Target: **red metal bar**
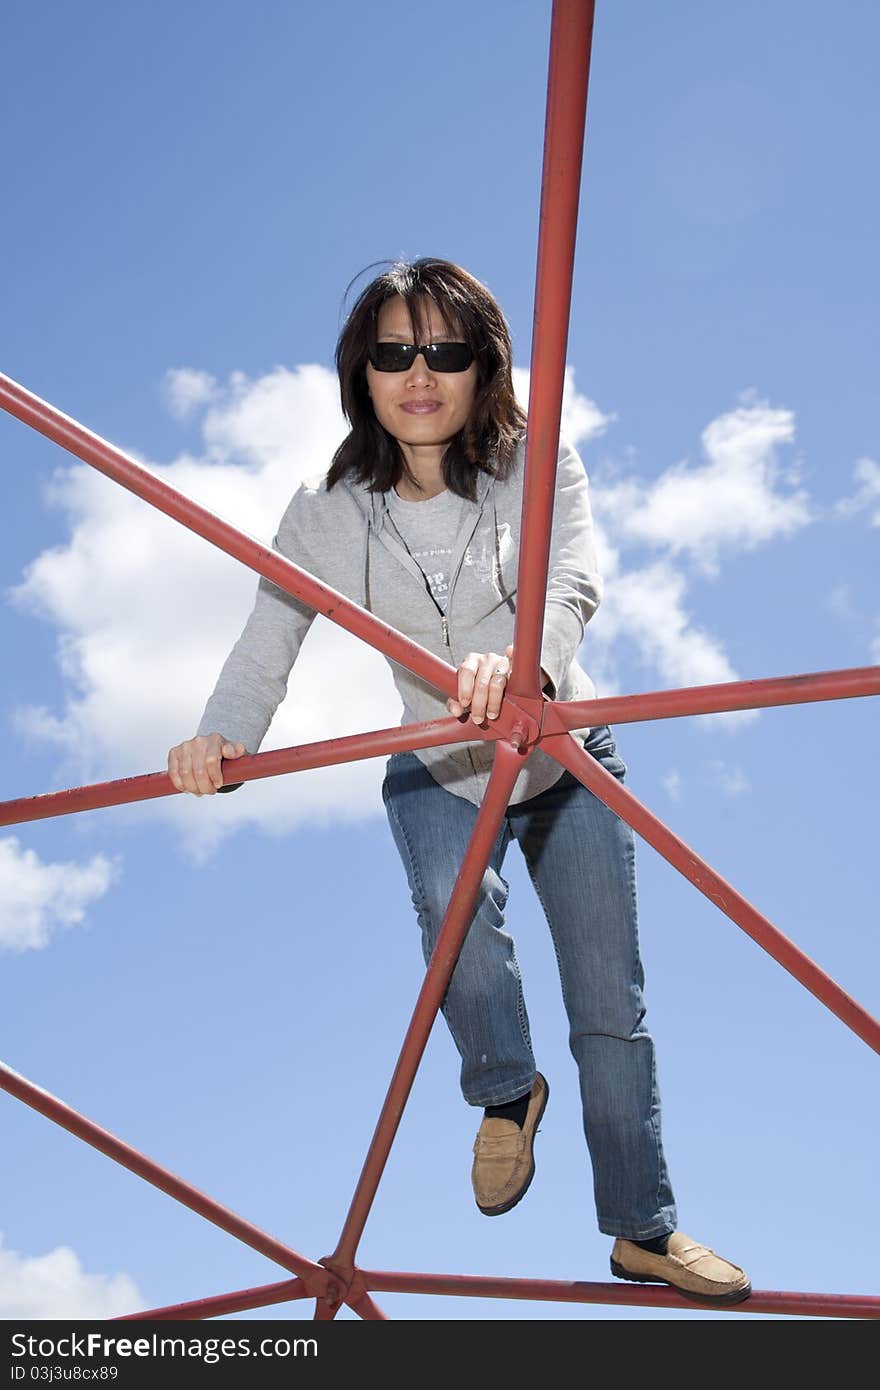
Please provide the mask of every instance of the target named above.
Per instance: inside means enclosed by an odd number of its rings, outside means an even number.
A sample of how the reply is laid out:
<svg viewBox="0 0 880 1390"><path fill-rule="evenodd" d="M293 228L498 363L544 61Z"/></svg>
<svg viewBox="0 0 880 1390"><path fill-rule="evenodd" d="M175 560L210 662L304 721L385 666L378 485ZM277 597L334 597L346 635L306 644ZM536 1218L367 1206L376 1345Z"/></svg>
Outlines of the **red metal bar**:
<svg viewBox="0 0 880 1390"><path fill-rule="evenodd" d="M455 669L285 558L240 531L165 482L113 446L8 377L0 373L0 404L4 409L124 487L336 623L419 676L450 697L458 692Z"/></svg>
<svg viewBox="0 0 880 1390"><path fill-rule="evenodd" d="M621 1283L600 1283L495 1277L423 1274L359 1270L368 1287L380 1292L415 1293L490 1298L511 1298L546 1301L665 1307L679 1310L710 1311L706 1306L687 1299L670 1287ZM861 1295L839 1295L755 1290L743 1303L710 1309L715 1312L792 1314L807 1317L880 1318L880 1298Z"/></svg>
<svg viewBox="0 0 880 1390"><path fill-rule="evenodd" d="M111 1320L115 1321L194 1320L226 1316L234 1313L309 1297L309 1291L300 1279L296 1278L275 1283L193 1301L160 1307L120 1316Z"/></svg>
<svg viewBox="0 0 880 1390"><path fill-rule="evenodd" d="M545 739L543 747L650 844L705 895L875 1051L880 1052L880 1024L831 978L661 821L593 758L570 734Z"/></svg>
<svg viewBox="0 0 880 1390"><path fill-rule="evenodd" d="M58 1099L0 1063L0 1087L189 1208L283 1267L300 1276L310 1295L320 1297L330 1281L328 1271L262 1231L99 1126L87 1119Z"/></svg>
<svg viewBox="0 0 880 1390"><path fill-rule="evenodd" d="M880 665L862 668L851 668L651 692L576 702L554 702L552 706L555 726L567 729L679 717L702 714L876 695L880 694ZM545 713L545 730L549 720Z"/></svg>
<svg viewBox="0 0 880 1390"><path fill-rule="evenodd" d="M368 1288L380 1292L465 1297L520 1299L533 1301L663 1307L691 1311L702 1308L668 1287L486 1276L474 1276L366 1270L356 1271ZM856 1294L841 1295L755 1290L745 1302L721 1311L782 1314L812 1317L880 1318L880 1297ZM301 1281L294 1279L212 1298L125 1315L113 1321L152 1320L186 1320L221 1316L308 1296ZM371 1315L360 1309L362 1297L346 1302L364 1318Z"/></svg>
<svg viewBox="0 0 880 1390"><path fill-rule="evenodd" d="M594 12L594 0L554 0L552 11L539 233L530 374L530 385L513 666L508 689L512 695L537 697L540 693L539 671L557 464L562 396L570 309Z"/></svg>
<svg viewBox="0 0 880 1390"><path fill-rule="evenodd" d="M562 729L605 723L619 723L875 695L880 693L880 665L688 688L578 702L548 702L540 742ZM497 723L483 730L471 722L451 718L406 725L247 756L225 766L241 782L419 748L446 745L477 739L492 740L503 734ZM0 802L0 827L115 805L178 794L164 771L45 794ZM515 701L511 700L507 715L517 718Z"/></svg>
<svg viewBox="0 0 880 1390"><path fill-rule="evenodd" d="M593 19L593 0L554 0L552 20L520 567L514 666L503 716L486 736L501 737L490 783L334 1258L354 1274L354 1255L417 1068L466 931L482 875L522 759L513 749L533 734L528 714L514 705L537 697L563 379L568 327ZM827 677L866 677L866 670L706 688L700 693L681 691L552 707L543 741L553 754L871 1045L880 1049L880 1026L568 737L552 730L611 722L878 693L875 668L860 689L803 684ZM277 554L245 536L7 378L0 376L0 405L88 463L448 694L455 694L455 671ZM268 1257L302 1274L303 1278L134 1316L209 1316L308 1295L317 1297L315 1318L334 1318L341 1295L335 1270L310 1263L9 1070L0 1067L0 1086ZM365 1288L407 1291L694 1308L674 1290L629 1286L358 1271L347 1302L363 1317L384 1318ZM880 1298L789 1293L758 1293L728 1311L790 1313L801 1316L880 1317ZM55 794L54 809L46 809L48 798L25 799L42 807L21 820L170 793L165 773L125 780L132 795L118 795L123 783L103 784L116 789L111 799L71 805L71 798L101 791L91 787ZM298 768L384 753L381 731L351 740L330 740L309 763L307 750L283 750L281 758L299 754ZM239 781L291 770L248 759ZM455 737L439 737L447 721L437 721L433 743L462 741L460 727ZM164 789L155 790L153 776L164 780Z"/></svg>
<svg viewBox="0 0 880 1390"><path fill-rule="evenodd" d="M260 753L235 760L225 760L223 766L227 781L247 781L374 757L385 754L495 737L495 729L482 730L472 722L451 718L417 723ZM185 794L179 793L170 781L167 771L163 771L0 803L0 827L115 805Z"/></svg>
<svg viewBox="0 0 880 1390"><path fill-rule="evenodd" d="M350 1306L363 1320L388 1320L387 1316L371 1297L369 1293L364 1292L358 1298L348 1300Z"/></svg>
<svg viewBox="0 0 880 1390"><path fill-rule="evenodd" d="M489 782L429 965L336 1250L326 1263L348 1271L353 1267L356 1250L438 1009L442 1001L471 921L480 887L515 782L525 760L508 742L498 741Z"/></svg>

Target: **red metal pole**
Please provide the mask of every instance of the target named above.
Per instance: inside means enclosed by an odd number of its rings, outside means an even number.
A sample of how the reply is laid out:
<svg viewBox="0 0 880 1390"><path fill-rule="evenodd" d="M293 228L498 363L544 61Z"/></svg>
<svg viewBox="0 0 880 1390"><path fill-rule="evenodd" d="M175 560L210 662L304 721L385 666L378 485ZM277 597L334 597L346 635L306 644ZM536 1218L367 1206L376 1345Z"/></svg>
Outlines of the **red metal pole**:
<svg viewBox="0 0 880 1390"><path fill-rule="evenodd" d="M118 483L319 612L418 675L449 696L457 694L457 678L452 667L275 552L240 531L160 479L113 446L4 375L0 373L0 404L4 409Z"/></svg>
<svg viewBox="0 0 880 1390"><path fill-rule="evenodd" d="M257 1228L180 1178L86 1118L58 1099L0 1063L0 1087L200 1215L283 1267L300 1276L310 1295L320 1297L331 1280L327 1270Z"/></svg>
<svg viewBox="0 0 880 1390"><path fill-rule="evenodd" d="M853 668L651 692L576 702L552 702L553 729L571 729L621 723L866 696L880 694L880 665L863 668ZM545 711L544 730L549 731L552 717Z"/></svg>
<svg viewBox="0 0 880 1390"><path fill-rule="evenodd" d="M547 108L514 666L508 689L511 702L487 737L524 738L528 720L512 701L536 701L537 697L576 228L594 6L591 0L553 0ZM869 1044L880 1051L880 1025L570 739L553 729L879 693L878 668L797 677L557 706L547 713L545 746ZM449 695L456 693L454 670L288 561L232 528L9 379L0 375L0 405L87 462ZM400 1056L334 1259L354 1272L354 1255L420 1060L468 925L479 885L522 758L508 741L499 742L490 784ZM0 1086L178 1200L302 1278L133 1316L199 1318L309 1295L317 1298L316 1318L332 1318L340 1305L334 1272L290 1250L5 1067L0 1067ZM348 1301L363 1318L385 1317L365 1289L694 1308L674 1290L630 1286L357 1271L360 1285ZM14 807L22 820L171 793L166 773L5 804L8 825ZM389 730L242 760L240 781L387 752ZM786 1313L802 1316L879 1317L880 1298L757 1292L727 1311ZM427 738L400 730L395 747L423 747L477 736L439 720Z"/></svg>
<svg viewBox="0 0 880 1390"><path fill-rule="evenodd" d="M348 1300L350 1306L364 1320L388 1320L387 1316L371 1297L369 1293L364 1292L358 1298Z"/></svg>
<svg viewBox="0 0 880 1390"><path fill-rule="evenodd" d="M317 1299L315 1309L313 1315L313 1320L334 1320L341 1305L339 1302L331 1303L324 1299Z"/></svg>
<svg viewBox="0 0 880 1390"><path fill-rule="evenodd" d="M525 760L510 743L498 741L491 775L415 1008L336 1250L325 1262L332 1268L337 1266L346 1272L353 1267L356 1250L435 1018L472 919L479 890L515 782Z"/></svg>
<svg viewBox="0 0 880 1390"><path fill-rule="evenodd" d="M536 697L541 693L539 673L557 464L562 395L570 309L594 11L594 0L554 0L552 12L539 234L530 375L530 385L513 668L508 689L513 696Z"/></svg>
<svg viewBox="0 0 880 1390"><path fill-rule="evenodd" d="M495 1277L400 1273L387 1271L359 1270L368 1288L382 1292L414 1293L491 1298L516 1298L543 1301L665 1307L680 1310L709 1310L704 1306L689 1300L670 1287ZM755 1290L744 1302L711 1310L727 1312L787 1314L808 1317L880 1318L880 1298L862 1295L839 1295Z"/></svg>
<svg viewBox="0 0 880 1390"><path fill-rule="evenodd" d="M226 781L247 781L374 757L390 753L495 737L495 729L482 730L472 722L451 718L417 723L276 750L223 762ZM0 827L93 809L180 794L164 771L0 803ZM516 717L508 710L508 722Z"/></svg>
<svg viewBox="0 0 880 1390"><path fill-rule="evenodd" d="M115 1321L192 1320L226 1316L234 1313L309 1297L309 1292L301 1280L295 1278L289 1280L202 1299L121 1315L111 1320Z"/></svg>
<svg viewBox="0 0 880 1390"><path fill-rule="evenodd" d="M580 702L546 702L543 733L537 741L554 736L562 729L739 710L880 694L880 667L866 667L646 693ZM224 764L227 772L242 782L403 751L479 739L492 740L504 733L498 722L486 729L452 718L412 724L262 753ZM15 824L177 794L164 771L0 803L0 826ZM508 725L518 718L513 700L507 708Z"/></svg>
<svg viewBox="0 0 880 1390"><path fill-rule="evenodd" d="M705 895L875 1051L880 1052L880 1024L830 977L761 914L740 894L608 772L571 736L571 735L567 734L545 740L543 747L661 854Z"/></svg>

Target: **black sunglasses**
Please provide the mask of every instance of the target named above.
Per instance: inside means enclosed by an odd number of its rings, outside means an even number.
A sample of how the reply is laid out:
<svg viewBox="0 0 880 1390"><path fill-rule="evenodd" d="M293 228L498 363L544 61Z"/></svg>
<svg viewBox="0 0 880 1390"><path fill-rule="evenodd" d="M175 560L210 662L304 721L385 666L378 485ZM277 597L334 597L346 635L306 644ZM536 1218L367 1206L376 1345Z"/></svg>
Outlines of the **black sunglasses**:
<svg viewBox="0 0 880 1390"><path fill-rule="evenodd" d="M429 370L444 373L465 371L475 358L470 346L463 342L441 342L426 344L410 344L395 342L378 342L374 351L369 351L369 360L376 370L384 372L400 372L409 370L419 352L423 355Z"/></svg>

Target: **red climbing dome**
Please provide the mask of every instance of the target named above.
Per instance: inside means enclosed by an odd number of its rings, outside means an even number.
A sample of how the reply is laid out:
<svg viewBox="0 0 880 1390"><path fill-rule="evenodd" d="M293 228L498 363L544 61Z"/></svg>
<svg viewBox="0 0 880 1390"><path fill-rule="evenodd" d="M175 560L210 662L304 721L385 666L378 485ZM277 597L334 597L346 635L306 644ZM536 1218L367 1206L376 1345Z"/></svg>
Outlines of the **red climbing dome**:
<svg viewBox="0 0 880 1390"><path fill-rule="evenodd" d="M550 700L540 693L539 666L570 303L593 20L593 0L554 0L552 19L522 527L530 545L521 549L513 669L500 717L484 732L448 718L259 754L236 761L236 779L243 781L372 756L483 737L497 742L491 780L334 1253L316 1262L252 1225L11 1070L0 1067L1 1087L276 1263L290 1276L274 1284L128 1315L146 1319L199 1319L301 1299L315 1299L315 1318L332 1319L344 1302L363 1318L384 1318L372 1295L382 1291L682 1308L694 1306L669 1287L380 1271L361 1268L356 1263L358 1247L423 1051L469 923L476 897L514 783L525 759L539 746L578 778L871 1047L880 1052L880 1024L574 741L568 730L593 726L880 694L880 667L840 670L569 703ZM257 543L164 483L115 448L8 378L0 376L0 403L9 412L451 697L457 693L456 673L451 667L271 550ZM177 793L164 772L0 804L0 824L6 825ZM757 1291L728 1312L880 1318L880 1297Z"/></svg>

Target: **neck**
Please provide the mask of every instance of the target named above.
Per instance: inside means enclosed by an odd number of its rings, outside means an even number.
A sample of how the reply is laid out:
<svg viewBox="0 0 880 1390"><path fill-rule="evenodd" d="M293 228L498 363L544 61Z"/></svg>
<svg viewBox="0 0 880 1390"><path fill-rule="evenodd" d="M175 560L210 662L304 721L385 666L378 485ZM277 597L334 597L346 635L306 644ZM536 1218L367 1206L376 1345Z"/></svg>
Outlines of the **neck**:
<svg viewBox="0 0 880 1390"><path fill-rule="evenodd" d="M442 493L446 488L442 472L442 461L445 450L444 446L415 446L400 442L400 446L412 479L403 473L396 487L397 494L404 500L417 501L427 500Z"/></svg>

